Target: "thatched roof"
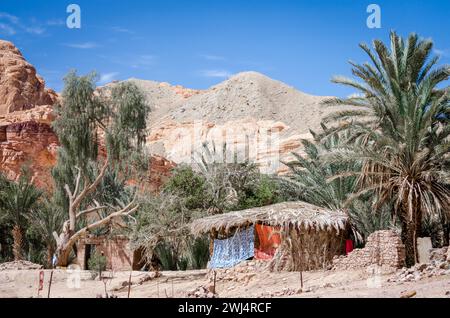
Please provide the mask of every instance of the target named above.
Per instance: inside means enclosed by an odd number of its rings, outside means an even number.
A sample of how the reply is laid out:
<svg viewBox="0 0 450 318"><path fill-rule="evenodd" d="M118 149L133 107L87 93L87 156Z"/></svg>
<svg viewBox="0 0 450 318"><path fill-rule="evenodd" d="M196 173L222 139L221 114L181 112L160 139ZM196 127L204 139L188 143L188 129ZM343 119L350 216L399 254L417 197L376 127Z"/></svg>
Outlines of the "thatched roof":
<svg viewBox="0 0 450 318"><path fill-rule="evenodd" d="M313 228L319 230L327 231L333 229L337 231L344 230L348 221L347 215L340 211L335 211L319 207L303 202L284 202L268 206L255 208L206 217L196 220L191 225L191 230L194 235L199 235L203 233L207 233L213 230L220 231L224 230L226 232L231 228L243 226L247 224L264 223L273 226L280 226L289 224L306 229Z"/></svg>

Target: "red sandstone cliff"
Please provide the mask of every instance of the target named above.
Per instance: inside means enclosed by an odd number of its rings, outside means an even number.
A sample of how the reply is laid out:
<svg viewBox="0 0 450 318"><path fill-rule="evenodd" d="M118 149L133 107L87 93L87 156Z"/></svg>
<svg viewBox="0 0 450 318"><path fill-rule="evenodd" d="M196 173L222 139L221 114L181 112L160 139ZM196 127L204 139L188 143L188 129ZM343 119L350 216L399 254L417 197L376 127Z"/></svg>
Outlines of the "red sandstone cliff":
<svg viewBox="0 0 450 318"><path fill-rule="evenodd" d="M10 42L0 40L0 171L13 180L17 179L25 165L29 167L36 185L49 189L51 185L51 169L56 162L56 151L58 143L57 138L51 128L51 122L55 119L51 106L57 99L57 94L52 90L46 88L43 79L37 75L34 67L26 61L20 51Z"/></svg>

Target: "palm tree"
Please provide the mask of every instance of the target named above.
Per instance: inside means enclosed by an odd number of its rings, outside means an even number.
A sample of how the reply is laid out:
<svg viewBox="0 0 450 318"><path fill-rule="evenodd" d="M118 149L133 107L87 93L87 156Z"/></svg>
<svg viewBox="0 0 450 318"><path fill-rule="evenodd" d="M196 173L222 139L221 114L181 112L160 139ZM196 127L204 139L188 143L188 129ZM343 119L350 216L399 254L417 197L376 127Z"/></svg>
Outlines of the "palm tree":
<svg viewBox="0 0 450 318"><path fill-rule="evenodd" d="M206 187L205 196L208 214L221 214L234 208L238 205L243 193L248 186L256 184L260 174L257 166L246 158L240 162L237 153L229 150L227 144L223 142L220 146L216 146L215 142L204 142L201 150L194 158L195 163L194 168L203 177Z"/></svg>
<svg viewBox="0 0 450 318"><path fill-rule="evenodd" d="M35 187L31 182L29 175L25 170L22 174L17 182L9 182L0 189L0 209L3 211L2 216L8 223L12 224L13 250L14 260L22 260L23 232L27 220L26 217L36 205L41 196L42 192Z"/></svg>
<svg viewBox="0 0 450 318"><path fill-rule="evenodd" d="M328 158L333 162L343 162L357 159L362 161L362 172L356 173L361 190L354 197L372 192L377 193L378 203L392 201L394 205L393 214L397 216L402 226L402 239L406 247L406 262L409 267L417 262L417 253L416 240L420 234L423 215L440 215L441 219L448 220L450 199L449 122L450 90L448 86L441 88L450 75L450 66L437 67L438 57L431 57L433 50L433 41L420 39L416 34L411 34L406 41L391 31L389 48L379 40L373 42L374 52L365 44L359 45L368 55L372 63L365 63L361 65L351 62L353 75L363 81L339 77L334 78L333 82L356 88L361 93L345 99L329 99L326 104L357 106L356 110L345 110L336 113L326 119L330 121L344 120L344 124L334 126L333 132L351 130L348 145L335 150Z"/></svg>
<svg viewBox="0 0 450 318"><path fill-rule="evenodd" d="M52 200L46 199L35 208L33 208L27 218L30 223L30 225L36 232L45 244L47 248L47 266L50 267L52 266L52 258L56 250L56 242L54 238L53 233L55 232L59 233L61 231L63 224L65 220L65 214L62 209L55 204Z"/></svg>
<svg viewBox="0 0 450 318"><path fill-rule="evenodd" d="M345 162L328 162L324 159L326 154L345 143L351 135L349 131L327 135L329 128L322 124L323 133L319 134L311 131L316 141L302 140L305 156L294 153L295 160L284 163L291 169L291 174L285 179L287 188L293 198L326 208L344 210L348 214L354 235L357 240L362 242L373 232L391 227L392 222L385 206L379 209L373 209L371 204L372 198L368 196L357 200L352 200L350 206L346 203L357 189L358 183L357 177L352 174L361 170L361 162L357 160ZM350 173L348 178L334 178L334 176L343 174Z"/></svg>

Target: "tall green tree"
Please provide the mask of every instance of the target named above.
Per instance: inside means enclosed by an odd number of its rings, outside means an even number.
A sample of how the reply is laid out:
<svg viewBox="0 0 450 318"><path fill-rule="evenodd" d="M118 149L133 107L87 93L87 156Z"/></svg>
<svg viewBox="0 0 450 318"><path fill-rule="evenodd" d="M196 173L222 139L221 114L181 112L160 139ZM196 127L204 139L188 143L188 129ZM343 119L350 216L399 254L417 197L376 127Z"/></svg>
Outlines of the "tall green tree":
<svg viewBox="0 0 450 318"><path fill-rule="evenodd" d="M351 130L351 141L360 141L338 149L328 158L333 162L343 162L357 159L362 161L361 173L357 173L360 190L356 196L375 191L380 204L391 200L394 205L393 214L398 217L402 227L402 238L406 247L407 265L411 266L417 262L417 238L420 234L423 215L440 215L442 219L448 219L450 198L449 124L450 112L449 86L444 86L450 75L449 65L437 66L439 57L432 57L433 45L432 40L425 40L413 33L405 40L392 31L390 37L390 49L380 40L373 41L373 51L365 44L360 45L370 58L371 63L358 64L351 62L353 75L359 80L340 77L333 78L334 83L342 84L358 90L360 94L344 99L330 99L327 104L356 106L356 110L346 110L335 113L328 120L346 122L335 127L334 131Z"/></svg>
<svg viewBox="0 0 450 318"><path fill-rule="evenodd" d="M35 206L36 207L41 196L42 192L33 185L31 181L31 178L26 170L23 170L22 173L17 182L2 182L3 186L0 190L0 208L2 212L1 216L4 221L12 225L13 249L14 260L19 260L23 259L24 230L27 224L27 217Z"/></svg>
<svg viewBox="0 0 450 318"><path fill-rule="evenodd" d="M39 240L46 246L46 266L51 269L53 256L56 250L56 243L53 236L53 232L61 232L63 224L65 220L65 215L63 209L54 203L52 199L45 198L35 207L31 211L27 218L29 222L31 232L35 233Z"/></svg>
<svg viewBox="0 0 450 318"><path fill-rule="evenodd" d="M148 168L143 146L145 139L147 117L149 109L141 92L133 83L120 83L104 90L96 90L96 78L95 74L80 77L74 72L70 72L65 79L65 84L60 104L56 106L58 116L53 125L61 145L58 158L58 163L53 172L57 198L68 213L68 219L64 224L60 235L54 234L57 244L56 252L59 266L66 266L72 248L76 242L90 231L101 227L109 223L115 218L125 217L139 209L135 199L116 205L100 205L95 198L95 192L100 188L109 168L113 168L127 176L138 176L137 172L142 168ZM88 214L103 212L105 216L99 220L81 227L77 228Z"/></svg>
<svg viewBox="0 0 450 318"><path fill-rule="evenodd" d="M342 162L330 162L326 161L326 155L343 144L347 143L351 134L347 132L335 133L328 135L328 127L322 124L323 132L319 134L311 132L314 137L314 141L302 140L305 155L293 154L296 159L286 163L292 172L287 179L287 185L294 198L322 207L346 211L349 217L355 237L359 241L363 241L373 232L391 227L392 221L388 211L389 205L376 209L372 206L374 195L367 195L360 199L348 201L358 189L358 181L354 173L361 171L361 161L357 160ZM335 175L350 174L348 178L336 178Z"/></svg>

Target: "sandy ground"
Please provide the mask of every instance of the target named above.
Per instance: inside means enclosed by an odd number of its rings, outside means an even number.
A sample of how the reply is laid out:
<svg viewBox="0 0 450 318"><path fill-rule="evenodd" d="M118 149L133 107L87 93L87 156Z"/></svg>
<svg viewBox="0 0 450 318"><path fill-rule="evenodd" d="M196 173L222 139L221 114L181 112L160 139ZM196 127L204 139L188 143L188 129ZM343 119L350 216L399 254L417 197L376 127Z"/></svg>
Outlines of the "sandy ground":
<svg viewBox="0 0 450 318"><path fill-rule="evenodd" d="M418 282L400 283L390 283L386 281L391 275L368 277L365 271L318 271L303 273L304 283L303 292L283 297L331 297L355 297L359 298L376 297L387 297L398 298L405 292L416 291L416 297L426 298L431 297L450 298L450 276L443 276L424 279ZM148 274L143 272L132 272L132 280L133 284L130 294L130 298L149 298L186 297L187 292L206 284L206 270L181 272L162 272L162 276L139 285L136 283ZM247 283L225 282L218 282L216 289L219 297L224 298L233 297L242 298L265 297L291 289L296 291L300 289L300 273L279 273L259 272ZM92 273L85 271L80 272L60 270L54 270L51 292L51 298L94 298L105 294L105 283L97 279L92 280ZM23 298L38 297L38 290L39 270L34 270L14 271L0 271L0 298ZM123 298L127 297L128 287L122 287L129 278L130 272L105 273L105 275L114 277L106 282L106 289L108 294ZM51 271L45 270L44 290L40 292L40 297L47 297L49 277Z"/></svg>

